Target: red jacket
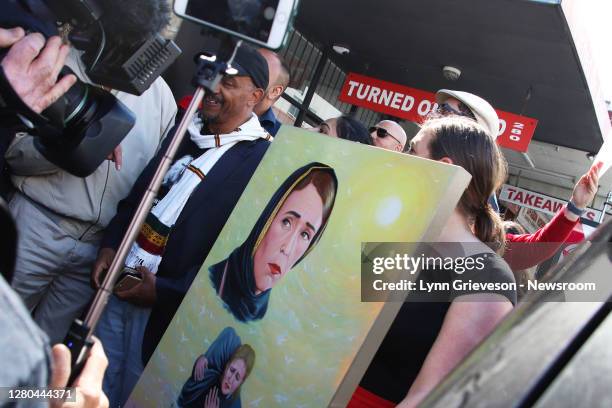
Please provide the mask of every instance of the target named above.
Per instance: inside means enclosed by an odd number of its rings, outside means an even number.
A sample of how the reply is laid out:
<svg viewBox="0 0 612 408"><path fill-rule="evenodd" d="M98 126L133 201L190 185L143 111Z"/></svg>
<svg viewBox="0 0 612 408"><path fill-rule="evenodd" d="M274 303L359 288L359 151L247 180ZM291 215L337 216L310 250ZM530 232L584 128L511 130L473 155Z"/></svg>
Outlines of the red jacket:
<svg viewBox="0 0 612 408"><path fill-rule="evenodd" d="M564 216L564 209L562 209L544 226L532 234L507 234L506 250L503 256L504 260L508 263L512 270L520 270L529 268L539 264L553 256L560 248L565 243L576 243L580 241L573 237L569 240L572 230L579 224L579 220L571 221Z"/></svg>

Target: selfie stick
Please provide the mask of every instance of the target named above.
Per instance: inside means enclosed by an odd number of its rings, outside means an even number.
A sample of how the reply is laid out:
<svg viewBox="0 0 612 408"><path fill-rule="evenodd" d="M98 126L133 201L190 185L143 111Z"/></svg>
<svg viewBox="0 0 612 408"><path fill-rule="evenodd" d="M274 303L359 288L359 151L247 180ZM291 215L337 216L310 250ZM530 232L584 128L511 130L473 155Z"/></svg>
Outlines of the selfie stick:
<svg viewBox="0 0 612 408"><path fill-rule="evenodd" d="M224 74L236 74L237 72L231 65L238 49L242 43L241 39L235 45L228 61L224 62L215 55L200 55L197 62L198 66L193 81L197 88L193 94L193 98L176 130L168 147L130 223L116 254L84 320L75 320L72 325L64 343L71 351L72 361L71 375L68 384L72 384L80 373L87 358L88 352L93 345L92 336L113 289L115 282L123 268L125 259L143 224L157 195L158 191L189 126L207 90L214 92ZM227 47L227 42L220 47L219 54L223 51L222 47Z"/></svg>

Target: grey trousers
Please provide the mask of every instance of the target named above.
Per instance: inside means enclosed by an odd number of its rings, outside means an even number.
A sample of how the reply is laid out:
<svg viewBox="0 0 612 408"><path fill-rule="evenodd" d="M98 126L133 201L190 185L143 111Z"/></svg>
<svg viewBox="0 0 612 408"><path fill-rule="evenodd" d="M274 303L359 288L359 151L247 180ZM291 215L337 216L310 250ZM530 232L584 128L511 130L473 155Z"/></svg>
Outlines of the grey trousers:
<svg viewBox="0 0 612 408"><path fill-rule="evenodd" d="M75 318L79 317L95 293L90 286L90 271L96 256L101 237L100 233L88 236L80 240L71 236L62 229L59 224L40 208L18 192L9 203L10 210L16 220L18 232L18 254L12 286L21 297L29 310L33 313L34 319L50 338L51 345L63 340Z"/></svg>

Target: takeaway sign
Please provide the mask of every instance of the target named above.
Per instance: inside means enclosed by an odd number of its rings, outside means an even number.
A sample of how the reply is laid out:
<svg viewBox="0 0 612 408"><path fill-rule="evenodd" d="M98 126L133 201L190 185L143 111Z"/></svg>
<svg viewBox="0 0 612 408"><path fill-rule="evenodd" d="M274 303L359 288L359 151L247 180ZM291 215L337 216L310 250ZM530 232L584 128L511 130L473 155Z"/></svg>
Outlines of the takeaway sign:
<svg viewBox="0 0 612 408"><path fill-rule="evenodd" d="M567 201L562 200L520 188L505 184L504 184L499 196L499 200L516 204L520 206L543 212L548 214L553 215L563 208ZM601 214L601 211L588 208L583 217L592 221L596 221Z"/></svg>
<svg viewBox="0 0 612 408"><path fill-rule="evenodd" d="M431 111L436 109L435 94L433 93L349 72L347 76L339 97L340 101L415 122L421 122ZM500 120L500 129L497 141L498 145L521 152L527 152L528 146L537 125L537 120L504 111L496 110Z"/></svg>

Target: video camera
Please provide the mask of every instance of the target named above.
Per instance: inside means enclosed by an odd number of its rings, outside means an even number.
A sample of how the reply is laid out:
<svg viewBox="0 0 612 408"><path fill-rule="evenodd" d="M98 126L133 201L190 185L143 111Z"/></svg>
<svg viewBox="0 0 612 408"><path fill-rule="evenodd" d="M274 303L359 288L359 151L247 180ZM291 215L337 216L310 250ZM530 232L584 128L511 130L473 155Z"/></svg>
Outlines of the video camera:
<svg viewBox="0 0 612 408"><path fill-rule="evenodd" d="M15 93L0 67L0 94L5 103L0 103L0 119L18 116L36 138L36 146L47 159L69 172L80 177L88 176L99 166L134 126L135 119L131 111L112 94L102 88L111 88L140 96L180 54L180 49L171 41L164 39L158 32L166 23L164 18L155 14L159 9L156 4L130 0L130 8L140 6L148 20L137 27L121 26L116 21L121 15L109 12L109 1L99 0L8 0L3 6L0 27L9 28L19 26L30 32L39 32L48 37L58 34L58 28L67 33L72 46L80 51L80 59L85 67L85 73L96 86L79 81L62 97L39 115L29 109ZM65 66L60 75L67 75L74 72ZM159 6L165 6L165 0L159 0ZM152 15L146 15L147 8L152 11ZM0 60L4 53L0 49Z"/></svg>

